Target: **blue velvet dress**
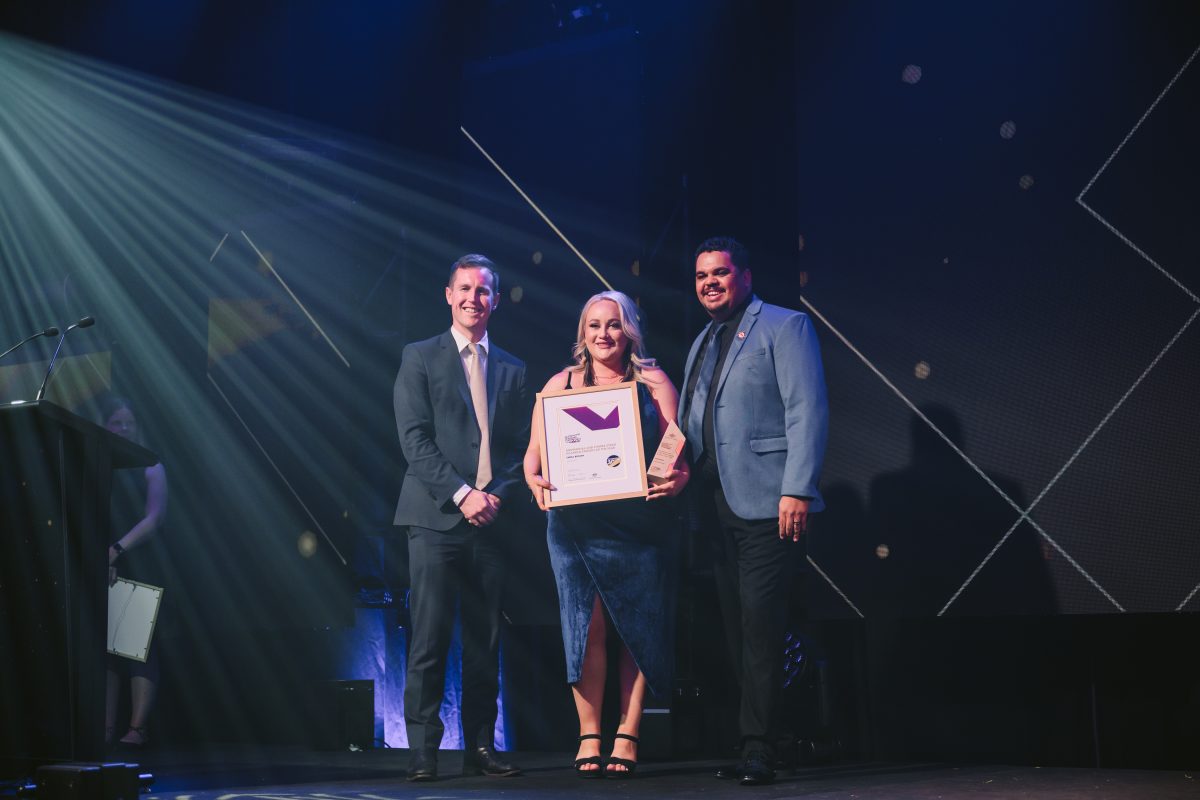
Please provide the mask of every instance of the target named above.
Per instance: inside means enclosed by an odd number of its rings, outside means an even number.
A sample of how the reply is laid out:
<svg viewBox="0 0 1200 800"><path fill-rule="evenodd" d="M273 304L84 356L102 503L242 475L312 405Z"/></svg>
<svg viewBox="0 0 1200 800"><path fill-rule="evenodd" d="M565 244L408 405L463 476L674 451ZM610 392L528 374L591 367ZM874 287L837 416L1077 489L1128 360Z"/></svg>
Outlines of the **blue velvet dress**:
<svg viewBox="0 0 1200 800"><path fill-rule="evenodd" d="M674 667L677 528L672 499L646 501L643 497L562 507L549 510L547 536L550 558L558 590L568 684L580 680L594 598L597 591L615 629L646 678L649 689L657 696L665 696L670 691ZM659 415L644 384L637 384L646 464L652 459L659 442Z"/></svg>

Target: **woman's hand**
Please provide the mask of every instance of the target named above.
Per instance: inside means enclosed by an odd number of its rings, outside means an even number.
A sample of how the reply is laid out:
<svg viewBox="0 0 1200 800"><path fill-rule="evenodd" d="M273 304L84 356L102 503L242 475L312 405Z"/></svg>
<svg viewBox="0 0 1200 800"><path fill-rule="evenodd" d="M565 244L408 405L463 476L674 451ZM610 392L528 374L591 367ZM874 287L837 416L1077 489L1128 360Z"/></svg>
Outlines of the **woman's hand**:
<svg viewBox="0 0 1200 800"><path fill-rule="evenodd" d="M539 474L525 474L525 480L535 500L542 511L548 511L544 501L544 494L543 490L556 491L555 487L547 481Z"/></svg>
<svg viewBox="0 0 1200 800"><path fill-rule="evenodd" d="M690 472L673 468L665 480L650 485L647 501L677 496L687 484L690 478Z"/></svg>

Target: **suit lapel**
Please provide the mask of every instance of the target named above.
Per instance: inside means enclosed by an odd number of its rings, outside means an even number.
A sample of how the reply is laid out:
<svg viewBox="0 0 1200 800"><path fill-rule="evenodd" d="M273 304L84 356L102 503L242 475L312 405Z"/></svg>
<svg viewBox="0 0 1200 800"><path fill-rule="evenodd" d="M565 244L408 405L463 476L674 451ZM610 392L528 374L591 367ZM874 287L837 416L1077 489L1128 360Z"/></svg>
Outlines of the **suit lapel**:
<svg viewBox="0 0 1200 800"><path fill-rule="evenodd" d="M740 351L749 337L749 333L757 322L757 317L762 305L762 301L756 297L751 301L742 317L739 328L735 331L731 330L725 335L733 336L722 370L718 383L715 396L719 396L725 382Z"/></svg>
<svg viewBox="0 0 1200 800"><path fill-rule="evenodd" d="M494 419L496 410L499 381L498 371L504 367L500 360L493 357L494 345L489 345L487 355L486 388L488 407L488 418L489 430L494 429Z"/></svg>
<svg viewBox="0 0 1200 800"><path fill-rule="evenodd" d="M447 369L451 370L451 381L456 387L472 419L474 419L474 407L470 395L470 391L464 369L461 354L457 351L456 343L453 336L448 331L444 336L442 344L447 356L444 362Z"/></svg>

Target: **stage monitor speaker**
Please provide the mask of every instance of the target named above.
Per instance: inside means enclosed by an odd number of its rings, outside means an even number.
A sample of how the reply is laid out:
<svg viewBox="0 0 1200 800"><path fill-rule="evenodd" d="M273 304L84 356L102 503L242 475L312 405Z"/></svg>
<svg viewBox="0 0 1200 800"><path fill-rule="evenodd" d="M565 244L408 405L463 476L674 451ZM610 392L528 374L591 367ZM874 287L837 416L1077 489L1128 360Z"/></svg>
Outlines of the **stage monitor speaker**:
<svg viewBox="0 0 1200 800"><path fill-rule="evenodd" d="M643 717L639 732L640 741L637 750L639 757L649 760L660 759L668 759L675 755L675 739L672 728L673 724L671 707L646 707L643 712Z"/></svg>
<svg viewBox="0 0 1200 800"><path fill-rule="evenodd" d="M36 772L36 800L138 800L141 788L140 765L120 762L106 763L78 763L41 766Z"/></svg>
<svg viewBox="0 0 1200 800"><path fill-rule="evenodd" d="M374 680L337 680L320 682L317 686L317 717L315 721L315 747L320 750L365 750L374 748L375 719Z"/></svg>

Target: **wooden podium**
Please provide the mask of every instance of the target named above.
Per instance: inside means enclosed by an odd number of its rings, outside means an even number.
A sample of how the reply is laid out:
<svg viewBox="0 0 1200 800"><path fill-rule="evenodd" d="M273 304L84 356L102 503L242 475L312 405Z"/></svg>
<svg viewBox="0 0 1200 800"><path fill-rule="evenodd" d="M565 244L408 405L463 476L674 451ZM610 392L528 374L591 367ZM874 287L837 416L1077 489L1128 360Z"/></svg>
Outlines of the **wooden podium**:
<svg viewBox="0 0 1200 800"><path fill-rule="evenodd" d="M113 469L152 466L157 460L154 454L53 403L42 401L0 406L0 710L0 775L22 775L38 764L59 760L94 761L103 757L107 597L107 549L110 542L110 495Z"/></svg>

